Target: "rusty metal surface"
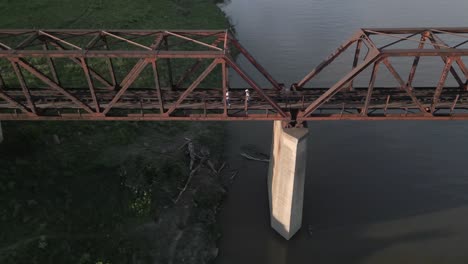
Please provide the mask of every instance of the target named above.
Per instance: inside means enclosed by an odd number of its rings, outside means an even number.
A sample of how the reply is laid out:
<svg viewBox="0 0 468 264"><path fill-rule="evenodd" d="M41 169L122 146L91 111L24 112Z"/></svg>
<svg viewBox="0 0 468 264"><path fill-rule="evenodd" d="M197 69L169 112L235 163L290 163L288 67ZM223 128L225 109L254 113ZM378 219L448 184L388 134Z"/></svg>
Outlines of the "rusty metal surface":
<svg viewBox="0 0 468 264"><path fill-rule="evenodd" d="M233 120L282 120L289 121L340 120L468 120L468 71L464 61L468 58L468 28L365 28L359 30L299 82L286 89L241 45L229 31L219 30L0 30L0 120ZM351 52L348 71L332 85L320 88L306 86L335 62L345 56L346 52ZM421 67L419 60L423 57L439 57L438 81L423 87L413 87L415 76ZM375 83L383 70L388 70L395 82L382 88ZM232 54L243 56L257 73L248 72L236 63ZM245 81L248 87L230 87L228 70ZM408 70L404 72L394 65L393 59L409 57ZM356 79L366 71L371 72L366 86L356 86ZM259 85L252 75L262 76L269 87ZM446 84L446 79L452 76L456 82L455 86ZM244 90L251 89L248 103ZM230 94L229 105L225 97L227 90ZM448 36L453 43L446 42Z"/></svg>
<svg viewBox="0 0 468 264"><path fill-rule="evenodd" d="M316 99L308 103L297 115L297 121L314 120L335 120L339 119L362 120L441 120L466 119L468 111L465 104L466 98L463 94L468 90L468 71L463 60L468 59L468 28L365 28L358 31L348 40L300 81L293 85L294 89L302 91L313 90L312 86L307 89L306 85L355 44L354 58L351 70ZM441 71L432 73L440 76L439 81L424 87L413 87L413 82L421 57L441 57L441 64L430 64ZM356 89L353 84L356 78L366 70L371 70L370 80L367 87L362 87L367 93L361 96L353 97L354 101L349 98L342 100L342 108L339 113L328 110L338 98L352 95L352 91ZM375 80L378 76L378 68L385 68L400 86L384 88L387 95L386 100L382 90L374 88ZM404 62L410 66L408 70L398 70L393 63L396 59L407 57L412 63ZM449 88L446 82L448 75L453 76L458 86ZM449 37L454 43L450 45L443 41ZM367 53L363 55L362 44L367 49ZM398 91L398 96L391 93Z"/></svg>

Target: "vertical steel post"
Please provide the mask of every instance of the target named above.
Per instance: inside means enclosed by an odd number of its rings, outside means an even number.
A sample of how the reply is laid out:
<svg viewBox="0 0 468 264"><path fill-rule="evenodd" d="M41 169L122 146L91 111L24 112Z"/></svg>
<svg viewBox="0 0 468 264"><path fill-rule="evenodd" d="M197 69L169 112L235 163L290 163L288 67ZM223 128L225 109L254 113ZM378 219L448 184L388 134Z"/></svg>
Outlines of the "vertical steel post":
<svg viewBox="0 0 468 264"><path fill-rule="evenodd" d="M369 84L364 106L361 112L361 115L365 116L368 114L368 110L374 87L377 74L380 62L381 61L377 61L376 63L375 61L373 68L371 78L369 82Z"/></svg>
<svg viewBox="0 0 468 264"><path fill-rule="evenodd" d="M93 81L90 75L90 74L87 62L85 58L80 58L81 62L82 68L86 77L86 78L90 92L91 95L95 106L96 112L97 113L101 112L100 111L100 108L98 100L96 95Z"/></svg>
<svg viewBox="0 0 468 264"><path fill-rule="evenodd" d="M452 66L453 58L447 56L445 65L440 78L433 97L433 101L431 107L431 113L434 114L435 110L436 107L445 84L446 79L450 70Z"/></svg>
<svg viewBox="0 0 468 264"><path fill-rule="evenodd" d="M155 87L156 89L159 102L159 106L160 114L163 114L164 112L164 104L163 100L162 95L160 84L159 71L158 72L157 62L156 60L152 60L151 63L152 63L152 67L155 84Z"/></svg>
<svg viewBox="0 0 468 264"><path fill-rule="evenodd" d="M417 67L419 63L420 57L421 56L415 56L408 78L406 85L408 86L412 86L413 79L414 79ZM419 45L418 46L418 50L423 49L426 41L428 32L423 32L421 36Z"/></svg>
<svg viewBox="0 0 468 264"><path fill-rule="evenodd" d="M49 66L50 70L52 74L53 79L56 83L60 85L60 82L57 73L56 69L55 64L52 58L48 57L47 60L47 62ZM43 49L45 50L49 50L49 48L46 40L44 40L43 45Z"/></svg>
<svg viewBox="0 0 468 264"><path fill-rule="evenodd" d="M116 79L114 66L111 58L107 58L107 63L113 86L113 89L116 89L117 85L117 81ZM104 43L104 47L106 50L110 50L106 36L102 35L104 36L101 36L102 40Z"/></svg>
<svg viewBox="0 0 468 264"><path fill-rule="evenodd" d="M352 69L355 69L358 63L360 55L360 51L362 46L362 40L358 40L356 44L355 56L354 57ZM354 80L353 79L350 83L349 88L350 91L353 91L354 89L353 84Z"/></svg>
<svg viewBox="0 0 468 264"><path fill-rule="evenodd" d="M167 58L166 61L167 70L168 78L168 84L170 89L172 90L175 88L174 85L173 75L171 62L170 58ZM163 38L164 46L166 50L166 51L170 51L169 50L168 36L164 36Z"/></svg>

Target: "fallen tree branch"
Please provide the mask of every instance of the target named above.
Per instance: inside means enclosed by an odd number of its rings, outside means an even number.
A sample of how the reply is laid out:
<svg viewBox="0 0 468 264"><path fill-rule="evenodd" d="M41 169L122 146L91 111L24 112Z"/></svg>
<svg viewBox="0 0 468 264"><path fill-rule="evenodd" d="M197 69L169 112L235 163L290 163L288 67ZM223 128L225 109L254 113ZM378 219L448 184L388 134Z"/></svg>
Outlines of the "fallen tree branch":
<svg viewBox="0 0 468 264"><path fill-rule="evenodd" d="M191 171L184 186L184 188L182 188L177 197L174 201L174 205L175 204L178 202L182 195L186 190L189 185L190 182L193 176L196 172L201 167L202 163L200 163L196 168Z"/></svg>
<svg viewBox="0 0 468 264"><path fill-rule="evenodd" d="M218 174L223 170L226 164L226 162L223 162L223 163L218 170L217 173Z"/></svg>
<svg viewBox="0 0 468 264"><path fill-rule="evenodd" d="M212 162L210 161L212 160L207 160L207 163L211 170L216 174L219 172L215 169L215 168Z"/></svg>

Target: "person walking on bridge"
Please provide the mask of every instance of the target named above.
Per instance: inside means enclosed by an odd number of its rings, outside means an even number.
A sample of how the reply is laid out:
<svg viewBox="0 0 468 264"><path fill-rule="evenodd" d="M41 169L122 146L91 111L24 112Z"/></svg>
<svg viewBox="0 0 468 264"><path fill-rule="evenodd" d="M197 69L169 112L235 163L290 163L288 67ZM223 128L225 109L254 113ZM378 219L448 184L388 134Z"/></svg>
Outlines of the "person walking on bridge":
<svg viewBox="0 0 468 264"><path fill-rule="evenodd" d="M229 90L227 90L225 96L225 101L229 109L231 107L230 100L230 94Z"/></svg>
<svg viewBox="0 0 468 264"><path fill-rule="evenodd" d="M245 89L245 113L248 114L248 107L250 99L250 93L249 89Z"/></svg>
<svg viewBox="0 0 468 264"><path fill-rule="evenodd" d="M245 98L247 105L250 99L250 93L249 89L245 89L245 94L246 100Z"/></svg>

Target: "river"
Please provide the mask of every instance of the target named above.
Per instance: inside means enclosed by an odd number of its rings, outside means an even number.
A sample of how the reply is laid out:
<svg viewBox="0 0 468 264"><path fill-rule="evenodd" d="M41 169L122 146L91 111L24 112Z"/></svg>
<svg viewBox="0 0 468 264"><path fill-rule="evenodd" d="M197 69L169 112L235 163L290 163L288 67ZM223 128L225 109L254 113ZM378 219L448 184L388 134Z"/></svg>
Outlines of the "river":
<svg viewBox="0 0 468 264"><path fill-rule="evenodd" d="M289 241L285 241L269 227L268 197L266 184L267 164L245 160L238 154L242 145L255 144L262 152L270 153L272 122L244 122L227 124L228 139L226 154L231 166L239 169L239 173L229 193L219 218L223 233L217 263L426 263L468 263L468 175L466 157L468 124L464 122L398 121L371 122L345 121L309 122L308 157L303 222L303 228ZM222 7L236 28L238 38L271 74L288 85L300 79L360 27L405 27L468 26L468 2L464 0L437 1L387 0L297 0L293 1L271 0L233 0ZM328 76L329 80L336 80L337 76ZM240 58L239 63L245 66L246 62Z"/></svg>

